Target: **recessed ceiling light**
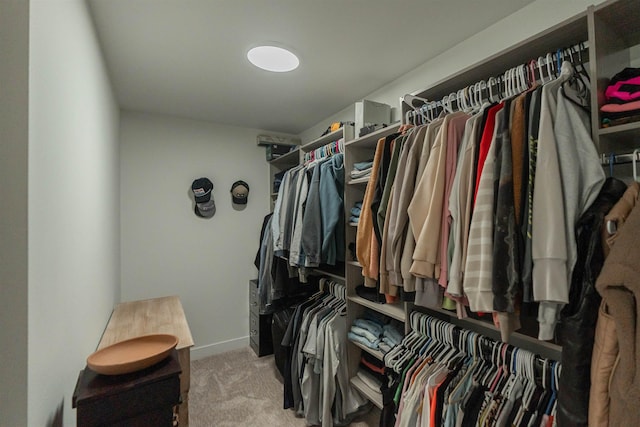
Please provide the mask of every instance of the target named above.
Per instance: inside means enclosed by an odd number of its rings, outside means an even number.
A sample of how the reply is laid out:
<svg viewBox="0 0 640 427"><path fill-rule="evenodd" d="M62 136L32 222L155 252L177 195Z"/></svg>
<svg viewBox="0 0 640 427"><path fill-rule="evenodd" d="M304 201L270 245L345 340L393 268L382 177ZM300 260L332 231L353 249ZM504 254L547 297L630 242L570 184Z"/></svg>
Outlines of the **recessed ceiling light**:
<svg viewBox="0 0 640 427"><path fill-rule="evenodd" d="M273 46L259 46L248 51L247 56L248 60L253 64L258 67L265 70L275 72L286 72L291 71L297 68L299 64L299 58L291 52L285 49Z"/></svg>

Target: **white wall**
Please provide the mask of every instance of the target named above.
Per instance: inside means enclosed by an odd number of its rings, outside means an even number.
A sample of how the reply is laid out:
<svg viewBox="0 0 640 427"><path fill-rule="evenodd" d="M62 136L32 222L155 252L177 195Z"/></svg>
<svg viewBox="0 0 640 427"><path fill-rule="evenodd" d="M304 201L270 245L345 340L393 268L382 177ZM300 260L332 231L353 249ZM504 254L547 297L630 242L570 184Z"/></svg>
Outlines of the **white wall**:
<svg viewBox="0 0 640 427"><path fill-rule="evenodd" d="M95 350L114 305L119 299L119 192L118 129L119 114L86 4L81 0L32 0L30 13L29 134L29 241L28 422L28 426L75 425L75 411L71 407L71 398L79 370L84 367L86 357Z"/></svg>
<svg viewBox="0 0 640 427"><path fill-rule="evenodd" d="M194 359L232 348L248 345L248 281L258 276L253 261L258 248L262 222L269 209L268 171L264 148L256 146L256 136L262 131L156 115L124 112L121 121L121 187L122 301L177 295L181 299L195 343L192 355ZM194 215L191 188L192 180L203 176L208 177L214 184L213 195L217 210L215 216L207 220ZM244 210L233 210L229 188L235 180L245 180L250 186L249 200Z"/></svg>
<svg viewBox="0 0 640 427"><path fill-rule="evenodd" d="M364 99L385 103L394 108L394 121L399 121L399 98L408 93L418 92L443 79L490 56L510 47L571 17L586 10L592 4L600 4L602 0L538 0L525 7L439 55L408 73L368 95ZM318 138L331 122L353 120L355 106L353 104L335 113L316 125L306 130L299 135L303 143Z"/></svg>
<svg viewBox="0 0 640 427"><path fill-rule="evenodd" d="M28 178L27 174L28 136L28 83L29 3L21 0L3 0L0 9L0 299L0 425L13 426L26 425L27 413L27 325L28 318L27 223L27 192Z"/></svg>

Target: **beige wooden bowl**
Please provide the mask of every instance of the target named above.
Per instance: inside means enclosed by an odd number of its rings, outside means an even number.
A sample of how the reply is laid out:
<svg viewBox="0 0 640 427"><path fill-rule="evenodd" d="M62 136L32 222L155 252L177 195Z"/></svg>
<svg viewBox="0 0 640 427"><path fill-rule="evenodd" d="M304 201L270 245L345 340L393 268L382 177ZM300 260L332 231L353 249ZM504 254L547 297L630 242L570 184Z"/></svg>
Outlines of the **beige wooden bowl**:
<svg viewBox="0 0 640 427"><path fill-rule="evenodd" d="M138 371L151 366L159 362L168 356L178 343L178 337L168 334L155 334L137 337L119 342L104 348L91 354L87 359L87 366L98 373L106 375L116 375L129 373Z"/></svg>

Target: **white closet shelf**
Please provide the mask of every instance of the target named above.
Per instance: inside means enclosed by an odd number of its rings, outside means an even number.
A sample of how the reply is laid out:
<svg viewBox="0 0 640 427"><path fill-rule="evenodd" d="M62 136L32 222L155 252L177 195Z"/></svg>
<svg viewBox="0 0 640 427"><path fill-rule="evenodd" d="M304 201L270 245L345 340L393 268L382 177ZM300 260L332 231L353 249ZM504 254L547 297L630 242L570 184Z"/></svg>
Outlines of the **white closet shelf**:
<svg viewBox="0 0 640 427"><path fill-rule="evenodd" d="M384 354L380 351L372 349L366 346L355 341L350 341L351 343L360 348L364 351L372 355L378 359L378 360L382 361L383 359Z"/></svg>
<svg viewBox="0 0 640 427"><path fill-rule="evenodd" d="M346 183L349 185L356 185L367 184L369 181L370 177L368 176L364 177L363 177L350 180Z"/></svg>
<svg viewBox="0 0 640 427"><path fill-rule="evenodd" d="M362 393L366 397L376 406L382 410L383 404L381 392L377 392L377 393L364 383L358 376L351 378L350 382L351 382L352 386Z"/></svg>
<svg viewBox="0 0 640 427"><path fill-rule="evenodd" d="M638 140L640 140L640 121L639 121L597 129L598 137L600 144L600 151L606 153L614 150L614 152L638 146Z"/></svg>
<svg viewBox="0 0 640 427"><path fill-rule="evenodd" d="M350 265L357 267L361 267L360 268L363 266L357 261L348 261L347 264Z"/></svg>
<svg viewBox="0 0 640 427"><path fill-rule="evenodd" d="M312 151L325 145L343 138L345 139L345 142L353 138L353 126L347 125L347 126L339 129L305 144L300 147L300 148L304 153Z"/></svg>
<svg viewBox="0 0 640 427"><path fill-rule="evenodd" d="M379 139L386 136L397 132L401 124L399 122L378 130L357 138L345 144L345 147L370 148L375 149L376 146Z"/></svg>
<svg viewBox="0 0 640 427"><path fill-rule="evenodd" d="M299 148L295 148L295 149L270 161L269 164L276 166L296 166L299 162Z"/></svg>
<svg viewBox="0 0 640 427"><path fill-rule="evenodd" d="M343 281L345 280L345 276L344 273L340 274L340 273L334 271L330 271L321 267L314 267L310 269L312 270L318 274L330 277L331 278L336 280Z"/></svg>
<svg viewBox="0 0 640 427"><path fill-rule="evenodd" d="M358 225L358 223L354 222L349 222L348 225L352 227L357 227Z"/></svg>
<svg viewBox="0 0 640 427"><path fill-rule="evenodd" d="M403 305L395 304L379 304L368 300L356 295L348 297L349 300L356 303L393 318L402 322L405 322L406 317L405 312Z"/></svg>

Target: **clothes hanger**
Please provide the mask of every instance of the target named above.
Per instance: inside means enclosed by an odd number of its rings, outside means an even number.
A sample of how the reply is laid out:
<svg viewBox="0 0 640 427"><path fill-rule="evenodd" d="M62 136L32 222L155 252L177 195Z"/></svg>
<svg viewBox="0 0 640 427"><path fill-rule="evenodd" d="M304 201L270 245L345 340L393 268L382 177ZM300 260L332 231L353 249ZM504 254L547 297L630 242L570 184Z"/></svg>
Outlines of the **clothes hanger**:
<svg viewBox="0 0 640 427"><path fill-rule="evenodd" d="M405 94L403 97L403 101L413 109L415 109L420 106L424 104L429 102L428 100L414 95L409 94ZM417 101L420 104L416 104Z"/></svg>
<svg viewBox="0 0 640 427"><path fill-rule="evenodd" d="M551 53L547 53L546 57L545 58L547 70L547 74L550 79L549 81L553 81L555 77L555 73L553 69L553 57Z"/></svg>
<svg viewBox="0 0 640 427"><path fill-rule="evenodd" d="M555 404L557 394L557 390L556 385L558 380L556 367L558 362L552 362L551 364L550 373L551 397L545 411L545 414L550 415L554 404Z"/></svg>
<svg viewBox="0 0 640 427"><path fill-rule="evenodd" d="M466 104L464 100L465 95L464 94L464 90L467 88L459 89L456 93L456 102L458 106L458 110L461 111L466 111Z"/></svg>
<svg viewBox="0 0 640 427"><path fill-rule="evenodd" d="M558 77L560 75L562 62L564 62L564 52L563 50L559 48L556 53L556 72Z"/></svg>
<svg viewBox="0 0 640 427"><path fill-rule="evenodd" d="M543 67L545 61L544 57L541 56L536 60L540 79L540 84L543 85L545 84L545 80L544 76Z"/></svg>
<svg viewBox="0 0 640 427"><path fill-rule="evenodd" d="M476 83L472 85L469 87L470 91L470 95L469 97L471 112L475 112L478 108L479 103L478 99L480 90L480 82L476 82Z"/></svg>
<svg viewBox="0 0 640 427"><path fill-rule="evenodd" d="M528 90L529 88L529 84L527 80L527 67L524 63L517 69L519 70L520 82L520 87L519 94L524 92Z"/></svg>
<svg viewBox="0 0 640 427"><path fill-rule="evenodd" d="M488 80L488 92L489 101L493 103L497 101L494 100L494 96L492 88L493 88L494 84L496 84L496 78L492 76Z"/></svg>
<svg viewBox="0 0 640 427"><path fill-rule="evenodd" d="M640 151L640 149L635 149L633 152L632 160L633 178L635 182L638 182L637 165L636 166L638 159L638 154Z"/></svg>

